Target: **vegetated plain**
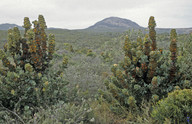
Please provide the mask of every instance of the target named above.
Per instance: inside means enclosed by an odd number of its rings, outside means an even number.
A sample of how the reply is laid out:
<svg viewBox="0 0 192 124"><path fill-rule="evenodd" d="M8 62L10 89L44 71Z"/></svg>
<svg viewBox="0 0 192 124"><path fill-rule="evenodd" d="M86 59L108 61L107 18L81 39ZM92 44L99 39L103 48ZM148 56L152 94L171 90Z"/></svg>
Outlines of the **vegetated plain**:
<svg viewBox="0 0 192 124"><path fill-rule="evenodd" d="M101 32L85 30L76 30L54 29L48 29L45 33L51 33L55 35L56 47L56 52L53 57L54 57L53 61L54 65L53 68L57 69L61 63L65 63L67 66L64 73L64 79L70 83L67 85L68 91L68 98L77 108L72 105L66 105L62 106L62 104L56 105L51 108L45 109L47 110L42 109L39 111L37 119L39 123L53 123L66 122L62 121L61 117L66 117L69 123L101 123L105 124L112 123L152 123L153 121L150 114L150 110L149 110L151 106L146 104L142 106L143 111L142 115L137 115L138 119L129 113L126 117L120 117L112 113L109 108L106 102L101 103L97 101L98 97L98 89L106 90L105 84L105 80L108 76L113 75L110 68L124 60L124 51L123 49L125 41L125 38L127 35L132 42L137 41L138 36L143 39L145 35L142 31L138 29L136 30L132 29L122 32ZM159 33L156 37L157 45L159 49L169 50L171 40L170 39L170 33ZM178 50L183 50L187 42L191 42L190 39L190 34L178 34ZM3 47L7 40L7 31L0 31L0 48L4 48ZM35 117L30 120L25 118L28 123L35 122ZM88 116L89 111L84 109L91 109L92 113ZM52 115L57 117L55 118L51 117L51 119L48 117ZM63 111L58 110L63 106ZM171 122L168 117L168 119L164 121ZM69 113L62 112L67 110ZM24 31L21 31L21 34L24 34ZM75 113L68 114L73 111Z"/></svg>
<svg viewBox="0 0 192 124"><path fill-rule="evenodd" d="M144 35L138 30L130 30L123 32L98 32L82 30L76 30L54 29L49 29L46 33L51 33L55 35L56 41L56 54L58 60L54 60L58 63L62 62L63 55L67 56L69 61L68 66L66 70L66 79L70 81L70 85L77 85L77 84L81 87L80 89L89 91L88 95L89 94L95 95L97 88L104 88L103 80L106 73L110 73L112 65L117 63L123 59L124 55L123 48L125 37L127 34L131 39L136 41L139 34L142 38ZM168 50L170 42L169 36L170 38L169 33L163 33L161 34L157 34L157 46L160 48L164 48ZM1 49L7 40L7 31L0 31L0 43ZM179 42L181 42L189 34L179 34ZM93 54L92 56L87 55L89 50L92 50ZM107 54L106 58L101 55L102 53ZM70 51L70 47L71 45L74 51Z"/></svg>
<svg viewBox="0 0 192 124"><path fill-rule="evenodd" d="M46 33L51 33L55 35L56 41L56 53L55 57L56 57L55 63L61 63L63 59L63 56L67 56L69 62L66 71L65 75L67 80L70 81L70 85L79 85L81 90L90 92L86 94L91 94L91 96L94 96L99 88L104 88L104 79L107 73L111 73L111 66L119 61L123 60L124 55L123 48L125 37L127 34L131 40L137 40L138 35L145 36L138 30L130 30L123 32L98 32L82 30L76 30L54 29L49 29ZM170 42L168 32L163 34L157 34L157 43L160 48L164 48L168 49ZM2 49L7 40L7 31L0 31L0 45ZM92 56L87 55L89 50L92 50L93 54ZM186 34L183 34L179 37L183 38ZM106 54L106 57L102 57L102 53ZM70 49L71 45L73 49L73 53Z"/></svg>

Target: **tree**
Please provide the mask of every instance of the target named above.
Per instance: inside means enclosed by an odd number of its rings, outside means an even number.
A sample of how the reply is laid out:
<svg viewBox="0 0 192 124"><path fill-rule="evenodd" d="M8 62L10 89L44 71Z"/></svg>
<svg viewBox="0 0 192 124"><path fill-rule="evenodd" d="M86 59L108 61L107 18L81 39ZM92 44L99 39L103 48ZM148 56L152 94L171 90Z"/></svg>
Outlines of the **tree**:
<svg viewBox="0 0 192 124"><path fill-rule="evenodd" d="M31 24L28 17L24 17L24 24L25 32L23 38L20 34L20 32L17 27L8 30L8 45L3 49L5 50L0 49L0 59L3 65L0 66L0 106L16 113L19 114L27 113L31 115L36 112L38 107L43 107L54 104L60 100L65 100L66 89L65 85L69 83L63 79L62 74L64 67L62 66L57 70L53 70L51 67L51 60L54 58L53 55L55 52L55 36L52 34L50 34L48 39L45 32L46 24L43 16L39 14L38 22L37 20L33 22L35 28L31 29Z"/></svg>
<svg viewBox="0 0 192 124"><path fill-rule="evenodd" d="M155 51L157 49L156 44L156 31L155 30L156 24L155 20L153 16L152 15L149 19L148 27L149 29L149 36L152 42L151 47L152 47L152 51Z"/></svg>

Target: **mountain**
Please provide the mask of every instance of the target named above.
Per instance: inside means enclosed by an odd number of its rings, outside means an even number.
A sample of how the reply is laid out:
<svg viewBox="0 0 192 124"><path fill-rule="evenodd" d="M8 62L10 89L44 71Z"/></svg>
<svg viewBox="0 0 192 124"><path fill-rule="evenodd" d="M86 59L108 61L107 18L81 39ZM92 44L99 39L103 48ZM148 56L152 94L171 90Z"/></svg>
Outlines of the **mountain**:
<svg viewBox="0 0 192 124"><path fill-rule="evenodd" d="M23 30L23 27L19 26L15 24L3 23L5 24L0 24L0 30L7 30L14 27L18 27L20 29L18 30Z"/></svg>
<svg viewBox="0 0 192 124"><path fill-rule="evenodd" d="M129 29L142 29L144 28L140 26L136 23L130 20L117 17L111 17L104 19L98 22L92 26L88 27L87 30L100 31L102 31L107 32L105 31L114 32L121 32L125 31Z"/></svg>
<svg viewBox="0 0 192 124"><path fill-rule="evenodd" d="M106 18L85 29L85 30L97 32L122 32L126 31L130 29L141 29L143 32L148 33L148 29L147 27L143 27L139 25L135 22L131 21L132 20L116 17L108 17L110 18ZM175 28L178 34L187 34L192 32L192 28ZM157 26L156 31L158 33L170 33L171 29L172 28L158 28Z"/></svg>
<svg viewBox="0 0 192 124"><path fill-rule="evenodd" d="M131 21L132 20L116 17L108 17L110 18L106 18L85 29L77 29L77 31L85 31L102 32L121 32L128 31L130 29L141 29L144 33L148 33L148 29L147 27L143 27L139 25L135 22ZM19 30L24 30L24 28L20 26L15 24L5 23L4 24L0 24L0 30L7 30L16 26L17 28L18 26ZM187 34L192 32L192 28L176 28L177 33L180 34ZM157 26L156 31L158 33L170 33L171 28L158 28ZM69 29L57 28L53 27L49 27L48 30L71 30Z"/></svg>
<svg viewBox="0 0 192 124"><path fill-rule="evenodd" d="M59 28L51 27L46 28L49 30L66 30L68 29Z"/></svg>
<svg viewBox="0 0 192 124"><path fill-rule="evenodd" d="M192 32L192 28L173 28L176 29L177 33L180 34L188 34ZM172 28L156 28L156 32L159 33L170 33L170 32Z"/></svg>
<svg viewBox="0 0 192 124"><path fill-rule="evenodd" d="M7 30L11 28L18 27L20 31L21 30L23 30L25 29L21 26L15 24L3 23L5 24L0 24L0 30ZM52 30L64 30L61 28L50 27L47 29ZM68 29L63 29L66 30Z"/></svg>

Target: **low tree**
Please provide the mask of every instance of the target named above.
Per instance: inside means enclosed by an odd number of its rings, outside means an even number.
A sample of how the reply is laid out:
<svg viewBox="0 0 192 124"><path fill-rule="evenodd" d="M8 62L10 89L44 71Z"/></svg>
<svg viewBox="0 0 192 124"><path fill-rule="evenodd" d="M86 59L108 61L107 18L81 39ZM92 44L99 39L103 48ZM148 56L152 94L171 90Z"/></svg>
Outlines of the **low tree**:
<svg viewBox="0 0 192 124"><path fill-rule="evenodd" d="M50 33L48 39L45 31L46 27L47 27L43 16L39 14L39 18L33 22L34 28L31 28L31 24L28 17L24 17L24 23L23 27L25 28L24 36L22 37L17 27L8 30L8 41L7 45L4 49L0 49L0 59L2 62L0 68L0 106L2 109L11 111L18 114L18 115L23 114L27 115L31 115L38 110L37 107L43 107L54 104L60 100L65 100L66 89L65 85L69 82L64 81L62 77L64 67L62 66L57 70L53 70L51 61L54 57L55 47L55 36Z"/></svg>
<svg viewBox="0 0 192 124"><path fill-rule="evenodd" d="M139 36L137 40L137 45L133 42L130 41L128 36L126 36L124 46L124 50L125 54L124 61L119 64L114 64L112 68L111 67L112 75L106 80L105 84L108 92L99 91L101 95L104 99L110 103L110 108L115 112L119 114L119 112L123 113L122 108L132 111L138 110L143 100L155 102L168 94L168 93L176 88L183 88L182 82L180 77L179 79L178 73L176 67L176 42L177 36L174 28L171 32L171 40L170 51L165 51L167 50L162 51L162 49L158 50L156 46L156 39L154 27L156 26L155 22L154 17L150 17L149 24L149 35L150 36L146 35L143 40ZM150 44L152 40L152 45ZM109 93L111 95L109 98Z"/></svg>

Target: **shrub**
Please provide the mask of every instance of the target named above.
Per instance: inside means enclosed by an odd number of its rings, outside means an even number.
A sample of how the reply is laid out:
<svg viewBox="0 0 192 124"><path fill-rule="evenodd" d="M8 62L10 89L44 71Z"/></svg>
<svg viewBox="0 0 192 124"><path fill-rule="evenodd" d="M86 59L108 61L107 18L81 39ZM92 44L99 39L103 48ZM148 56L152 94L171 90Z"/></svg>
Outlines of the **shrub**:
<svg viewBox="0 0 192 124"><path fill-rule="evenodd" d="M94 57L95 55L91 49L90 48L87 52L87 56L89 56Z"/></svg>
<svg viewBox="0 0 192 124"><path fill-rule="evenodd" d="M33 115L37 111L37 107L51 105L55 103L60 100L65 100L66 87L65 87L68 82L64 81L62 77L62 72L64 71L62 65L57 71L53 70L51 60L53 59L55 50L55 38L53 34L50 34L48 39L45 31L46 27L47 27L43 16L39 14L38 22L36 19L33 23L34 27L32 30L29 18L25 17L24 20L24 26L25 30L24 37L21 37L20 33L18 28L9 29L8 34L8 45L3 49L5 50L0 50L0 60L2 60L2 64L0 68L0 88L3 90L0 90L0 104L2 108L13 112L19 114L17 115L23 114L27 117Z"/></svg>
<svg viewBox="0 0 192 124"><path fill-rule="evenodd" d="M94 119L92 116L92 110L89 106L88 101L84 100L82 102L76 105L77 104L71 103L66 103L60 102L46 110L44 110L44 109L37 113L35 115L33 119L33 123L50 124L50 123L63 124L82 124L87 123L89 124L94 123Z"/></svg>
<svg viewBox="0 0 192 124"><path fill-rule="evenodd" d="M176 63L179 68L179 72L181 73L179 73L181 78L183 78L183 80L187 80L191 82L192 80L191 76L192 74L192 70L191 72L192 68L192 34L190 34L186 36L186 39L181 41L180 44L181 44L179 53L177 59L177 63ZM188 88L191 87L192 87L192 83L190 83L188 87Z"/></svg>
<svg viewBox="0 0 192 124"><path fill-rule="evenodd" d="M179 123L183 122L187 123L187 118L189 118L189 121L192 122L192 90L190 89L185 89L183 90L176 90L168 94L168 97L159 101L154 107L153 105L152 117L158 121L158 122L163 123L166 119L167 118L171 119L171 122L174 123Z"/></svg>
<svg viewBox="0 0 192 124"><path fill-rule="evenodd" d="M123 107L133 112L133 110L136 111L141 104L141 100L149 101L153 101L154 103L159 99L167 95L167 94L175 89L175 87L183 88L181 79L178 75L178 71L177 73L178 67L176 66L177 58L177 35L175 29L171 29L171 38L170 51L162 51L162 49L158 50L156 46L155 30L154 29L155 25L154 17L150 17L149 22L149 37L147 34L143 40L139 37L136 41L131 42L126 35L124 46L123 48L125 53L124 61L119 64L114 64L111 69L112 74L105 83L107 89L112 95L119 103ZM151 43L152 40L152 45Z"/></svg>
<svg viewBox="0 0 192 124"><path fill-rule="evenodd" d="M152 42L152 50L155 51L156 49L156 31L155 30L156 24L153 16L151 16L149 20L148 26L149 28L149 34L151 35L149 35Z"/></svg>
<svg viewBox="0 0 192 124"><path fill-rule="evenodd" d="M77 104L73 103L67 103L61 102L61 101L52 106L49 106L49 108L45 109L42 108L30 118L28 118L25 122L18 116L19 119L12 118L11 114L6 111L1 111L0 114L0 123L8 123L6 124L12 123L16 124L21 122L24 124L24 123L35 124L35 123L42 124L78 124L91 124L95 122L95 120L93 116L93 111L89 106L89 105L86 100L81 101L83 102ZM15 116L17 116L16 114Z"/></svg>
<svg viewBox="0 0 192 124"><path fill-rule="evenodd" d="M104 61L105 62L110 62L111 63L113 59L113 57L111 53L107 51L108 52L101 52L101 54L100 54L102 58Z"/></svg>
<svg viewBox="0 0 192 124"><path fill-rule="evenodd" d="M111 111L109 107L110 106L109 103L108 103L104 101L101 102L97 100L95 101L93 101L91 105L91 107L93 110L93 115L95 119L95 124L111 124L116 123L118 124L118 120L119 122L121 118L120 117L116 115L112 112Z"/></svg>

